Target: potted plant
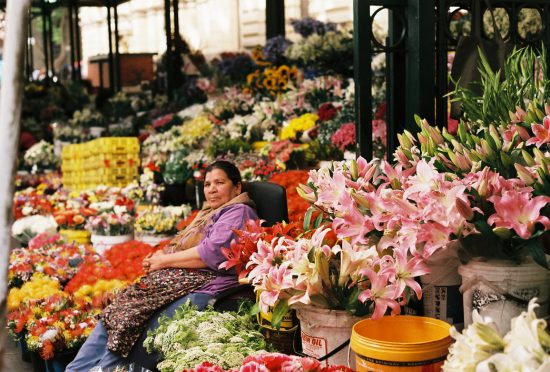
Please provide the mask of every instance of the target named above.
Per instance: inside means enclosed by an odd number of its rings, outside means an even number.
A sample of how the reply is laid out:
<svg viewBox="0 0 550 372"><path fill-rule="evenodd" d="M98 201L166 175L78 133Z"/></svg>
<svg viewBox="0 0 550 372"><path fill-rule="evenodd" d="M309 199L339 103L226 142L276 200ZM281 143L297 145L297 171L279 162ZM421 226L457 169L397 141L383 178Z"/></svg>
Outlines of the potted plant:
<svg viewBox="0 0 550 372"><path fill-rule="evenodd" d="M107 250L114 245L129 241L133 239L133 202L128 205L118 200L112 201L100 202L91 204L91 208L97 209L97 214L89 217L86 225L86 229L91 232L91 240L95 249L99 254L103 254Z"/></svg>

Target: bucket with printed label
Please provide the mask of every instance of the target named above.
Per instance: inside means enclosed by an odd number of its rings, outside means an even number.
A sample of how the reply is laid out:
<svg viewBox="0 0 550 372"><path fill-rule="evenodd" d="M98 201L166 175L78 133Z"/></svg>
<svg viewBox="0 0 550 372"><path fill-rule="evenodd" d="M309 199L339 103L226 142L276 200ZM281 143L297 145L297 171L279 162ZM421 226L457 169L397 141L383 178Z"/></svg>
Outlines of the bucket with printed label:
<svg viewBox="0 0 550 372"><path fill-rule="evenodd" d="M313 306L302 306L296 308L297 316L300 322L302 349L302 353L317 359L322 358L345 343L349 342L351 335L353 325L363 318L350 315L347 311L323 309ZM348 347L343 347L339 352L321 362L323 366L334 365L347 365L348 359Z"/></svg>
<svg viewBox="0 0 550 372"><path fill-rule="evenodd" d="M461 290L463 294L464 308L464 322L465 328L472 323L472 312L475 308L482 317L490 317L501 334L507 333L511 326L511 319L526 311L530 299L537 297L539 306L535 311L539 317L548 316L550 295L550 271L540 266L529 257L522 264L516 264L512 261L502 260L472 261L459 267L459 272L462 277L462 283Z"/></svg>
<svg viewBox="0 0 550 372"><path fill-rule="evenodd" d="M356 370L360 372L436 372L440 371L448 353L448 349L453 341L449 332L451 326L444 321L432 318L415 316L405 316L386 316L376 320L370 319L361 320L353 326L350 346L355 354Z"/></svg>
<svg viewBox="0 0 550 372"><path fill-rule="evenodd" d="M460 263L457 254L457 246L451 244L449 247L436 251L426 262L431 273L419 277L422 287L422 293L423 315L429 317L439 319L455 326L458 330L462 330L464 325L463 298L460 288L462 280L458 270Z"/></svg>

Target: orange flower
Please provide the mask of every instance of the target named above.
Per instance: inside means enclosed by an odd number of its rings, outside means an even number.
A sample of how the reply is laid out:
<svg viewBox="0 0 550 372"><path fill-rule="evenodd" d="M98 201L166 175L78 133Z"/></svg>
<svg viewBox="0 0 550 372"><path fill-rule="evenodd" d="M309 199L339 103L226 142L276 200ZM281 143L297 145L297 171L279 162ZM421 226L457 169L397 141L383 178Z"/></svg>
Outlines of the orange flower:
<svg viewBox="0 0 550 372"><path fill-rule="evenodd" d="M78 214L73 217L73 222L77 225L79 225L85 222L85 218L81 215Z"/></svg>

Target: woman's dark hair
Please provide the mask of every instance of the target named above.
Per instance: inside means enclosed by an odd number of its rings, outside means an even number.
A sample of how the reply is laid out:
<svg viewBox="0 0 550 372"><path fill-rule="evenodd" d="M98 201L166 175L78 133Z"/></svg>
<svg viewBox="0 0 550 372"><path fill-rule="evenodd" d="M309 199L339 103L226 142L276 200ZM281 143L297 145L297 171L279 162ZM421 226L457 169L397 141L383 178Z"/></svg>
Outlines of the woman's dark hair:
<svg viewBox="0 0 550 372"><path fill-rule="evenodd" d="M232 163L228 161L222 160L218 160L209 165L205 170L205 175L215 169L219 169L225 172L227 176L235 186L239 183L243 184L240 172L236 166Z"/></svg>

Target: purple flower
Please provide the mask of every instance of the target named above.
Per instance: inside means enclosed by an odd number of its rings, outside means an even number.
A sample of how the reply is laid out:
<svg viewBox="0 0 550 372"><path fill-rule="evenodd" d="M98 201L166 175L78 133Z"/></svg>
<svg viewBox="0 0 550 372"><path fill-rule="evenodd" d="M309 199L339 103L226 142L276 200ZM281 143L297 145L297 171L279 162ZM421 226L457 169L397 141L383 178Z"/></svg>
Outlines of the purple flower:
<svg viewBox="0 0 550 372"><path fill-rule="evenodd" d="M268 39L264 47L263 52L266 60L276 65L280 65L285 64L286 60L284 54L286 50L292 43L292 42L286 39L281 35Z"/></svg>
<svg viewBox="0 0 550 372"><path fill-rule="evenodd" d="M331 22L326 23L313 19L309 17L305 17L302 19L292 19L291 24L296 32L305 38L313 34L323 35L327 32L332 31L336 31L336 24Z"/></svg>
<svg viewBox="0 0 550 372"><path fill-rule="evenodd" d="M222 58L222 60L218 62L216 66L220 74L221 75L227 77L234 82L244 81L249 73L251 73L258 67L254 60L246 53L240 53L235 55L228 58Z"/></svg>

